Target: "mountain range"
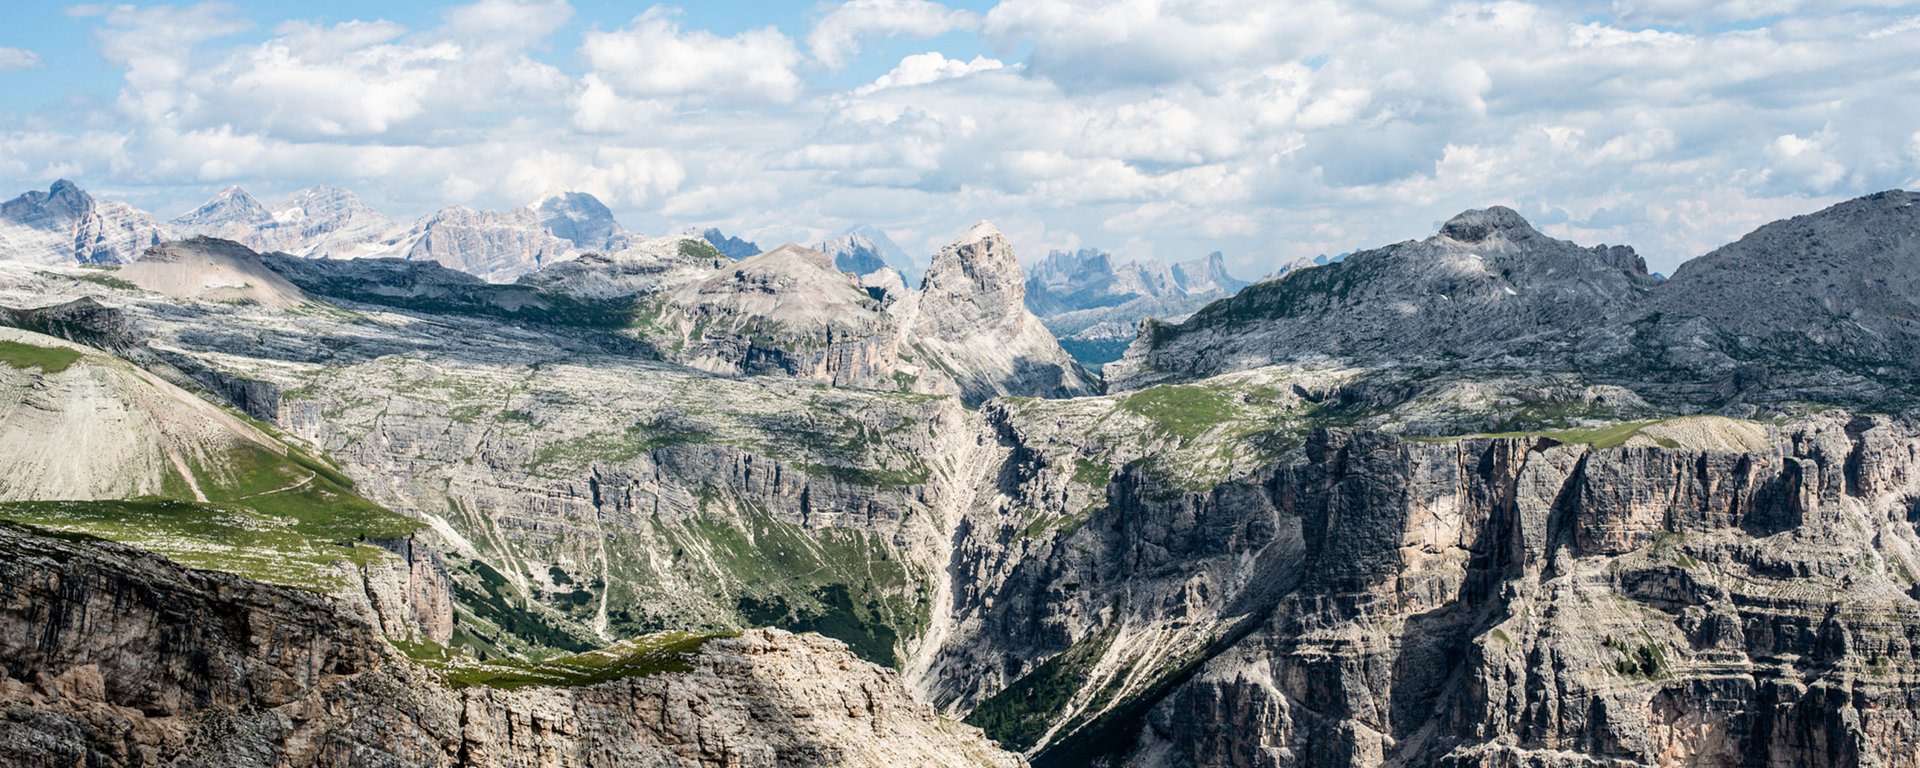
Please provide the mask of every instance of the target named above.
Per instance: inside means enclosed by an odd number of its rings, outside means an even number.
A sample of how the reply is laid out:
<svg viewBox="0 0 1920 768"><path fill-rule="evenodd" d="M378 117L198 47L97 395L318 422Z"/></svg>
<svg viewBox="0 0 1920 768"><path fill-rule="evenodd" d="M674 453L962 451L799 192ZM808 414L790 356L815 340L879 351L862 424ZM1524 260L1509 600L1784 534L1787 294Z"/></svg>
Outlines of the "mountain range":
<svg viewBox="0 0 1920 768"><path fill-rule="evenodd" d="M1118 358L1135 337L1139 323L1149 317L1176 321L1213 301L1234 294L1248 284L1227 274L1219 251L1198 259L1173 263L1155 259L1117 263L1111 253L1093 249L1075 251L1052 251L1027 278L1027 303L1065 347L1085 364L1098 366Z"/></svg>
<svg viewBox="0 0 1920 768"><path fill-rule="evenodd" d="M1006 236L985 221L960 231L911 282L870 236L731 257L703 233L649 239L606 226L580 201L444 219L392 257L325 258L157 225L141 259L79 259L73 234L104 215L70 186L30 197L37 226L0 268L0 706L0 746L22 765L456 765L1531 766L1908 765L1920 746L1920 208L1914 192L1883 192L1768 225L1657 278L1631 247L1559 241L1507 207L1463 211L1428 237L1293 266L1252 286L1232 280L1215 257L1175 265L1121 264L1101 253L1053 254L1025 275ZM1079 311L1143 329L1098 375L1072 361L1046 324ZM286 216L234 192L183 218L241 239ZM511 263L499 254L549 240L566 256Z"/></svg>

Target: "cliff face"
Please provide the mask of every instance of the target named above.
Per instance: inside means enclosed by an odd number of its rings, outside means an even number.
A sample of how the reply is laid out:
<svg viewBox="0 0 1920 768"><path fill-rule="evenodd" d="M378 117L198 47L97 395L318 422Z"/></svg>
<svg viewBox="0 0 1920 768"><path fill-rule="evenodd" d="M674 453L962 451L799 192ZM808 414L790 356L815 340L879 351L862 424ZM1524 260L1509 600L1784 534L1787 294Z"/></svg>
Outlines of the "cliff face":
<svg viewBox="0 0 1920 768"><path fill-rule="evenodd" d="M680 670L574 688L454 689L398 658L373 629L316 594L186 568L116 545L51 536L0 525L0 738L11 766L146 766L181 763L206 766L733 766L1014 766L1021 761L981 740L977 731L938 718L908 697L891 673L855 659L836 641L766 630L708 642Z"/></svg>
<svg viewBox="0 0 1920 768"><path fill-rule="evenodd" d="M1024 542L977 509L955 558L957 635L938 665L936 693L1001 739L1035 751L1037 765L1076 765L1104 753L1137 765L1904 765L1920 746L1920 686L1910 672L1919 664L1920 432L1912 423L1876 417L1821 416L1773 429L1763 450L1730 451L1709 436L1603 450L1537 438L1413 442L1371 432L1318 431L1301 456L1202 492L1183 491L1125 471L1113 479L1104 506L1071 532ZM1010 448L1044 462L1044 445Z"/></svg>
<svg viewBox="0 0 1920 768"><path fill-rule="evenodd" d="M993 225L981 221L935 256L920 289L917 305L907 312L915 363L944 372L956 386L952 393L973 404L998 395L1066 397L1094 392L1099 386L1067 354L1035 316L1026 308L1024 278L1010 245Z"/></svg>

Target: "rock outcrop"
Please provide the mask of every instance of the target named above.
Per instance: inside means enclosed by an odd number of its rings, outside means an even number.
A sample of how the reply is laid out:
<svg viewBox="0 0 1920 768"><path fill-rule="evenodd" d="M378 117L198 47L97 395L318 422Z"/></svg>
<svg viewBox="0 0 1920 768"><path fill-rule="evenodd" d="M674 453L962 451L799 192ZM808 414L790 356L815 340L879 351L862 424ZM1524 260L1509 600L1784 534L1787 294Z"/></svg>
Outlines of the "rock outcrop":
<svg viewBox="0 0 1920 768"><path fill-rule="evenodd" d="M495 282L507 282L547 264L573 257L579 253L572 243L549 232L540 222L541 214L529 207L500 212L480 211L453 205L415 221L405 232L389 236L375 251L379 254L433 262Z"/></svg>
<svg viewBox="0 0 1920 768"><path fill-rule="evenodd" d="M1085 365L1098 366L1118 359L1135 337L1138 324L1147 317L1176 323L1209 303L1233 295L1248 284L1226 273L1222 254L1215 252L1201 258L1172 264L1157 259L1119 263L1106 251L1083 249L1075 252L1053 251L1027 276L1026 303L1074 357Z"/></svg>
<svg viewBox="0 0 1920 768"><path fill-rule="evenodd" d="M1542 370L1564 370L1570 365L1580 330L1605 325L1623 305L1636 305L1658 284L1630 248L1605 246L1587 248L1541 235L1513 210L1498 207L1461 213L1431 238L1353 254L1340 262L1292 272L1278 280L1257 284L1176 324L1153 324L1125 357L1104 369L1111 387L1126 388L1197 378L1269 364L1331 359L1365 365L1401 364L1425 360L1525 358Z"/></svg>
<svg viewBox="0 0 1920 768"><path fill-rule="evenodd" d="M1599 449L1538 438L1413 442L1374 433L1333 430L1313 434L1302 455L1201 492L1169 487L1133 470L1118 473L1087 520L1056 535L1022 539L1006 505L979 507L956 550L955 627L934 694L1047 765L1078 765L1100 757L1142 766L1457 765L1905 765L1920 745L1920 687L1909 672L1920 662L1920 535L1920 426L1904 419L1827 414L1773 429L1762 451L1723 450L1738 430L1710 423L1664 433L1669 445ZM1024 442L1049 428L1012 420L1001 433L1020 463L1057 461L1046 444ZM1022 472L1025 503L1046 504L1045 473Z"/></svg>
<svg viewBox="0 0 1920 768"><path fill-rule="evenodd" d="M564 192L543 198L529 206L536 212L539 225L556 237L567 241L577 248L591 252L608 253L626 248L631 237L616 220L611 210L593 195L580 192Z"/></svg>
<svg viewBox="0 0 1920 768"><path fill-rule="evenodd" d="M1021 761L912 700L889 672L856 660L838 642L768 630L707 642L675 670L570 688L454 688L401 658L372 627L316 594L181 568L156 557L104 542L57 537L0 523L0 699L0 736L10 764L24 767L86 765L113 767L188 763L201 766L480 765L656 766L771 768L778 766L1017 766Z"/></svg>
<svg viewBox="0 0 1920 768"><path fill-rule="evenodd" d="M710 245L721 254L731 259L743 259L762 253L763 249L757 244L739 237L729 236L717 228L708 228L699 232L699 237Z"/></svg>
<svg viewBox="0 0 1920 768"><path fill-rule="evenodd" d="M676 361L699 369L732 375L776 374L823 381L838 386L893 387L890 377L899 367L900 332L892 315L850 275L837 270L825 254L789 244L738 261L710 276L649 299L640 325L649 343Z"/></svg>
<svg viewBox="0 0 1920 768"><path fill-rule="evenodd" d="M911 363L942 371L955 382L963 399L975 402L997 395L1022 394L1055 397L1095 392L1097 385L1066 353L1026 306L1024 279L1010 244L992 224L981 221L937 254L920 288L917 304L908 315L912 346Z"/></svg>
<svg viewBox="0 0 1920 768"><path fill-rule="evenodd" d="M0 258L47 265L74 264L119 264L133 261L148 248L169 238L169 230L149 215L122 202L97 200L72 182L63 179L55 182L47 192L32 191L0 204Z"/></svg>

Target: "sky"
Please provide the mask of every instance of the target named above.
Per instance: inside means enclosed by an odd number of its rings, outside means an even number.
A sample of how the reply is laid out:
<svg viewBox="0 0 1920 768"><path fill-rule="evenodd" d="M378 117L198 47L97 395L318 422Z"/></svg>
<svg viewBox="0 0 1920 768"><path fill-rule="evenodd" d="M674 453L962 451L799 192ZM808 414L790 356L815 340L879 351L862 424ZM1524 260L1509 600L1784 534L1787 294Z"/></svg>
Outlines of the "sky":
<svg viewBox="0 0 1920 768"><path fill-rule="evenodd" d="M817 242L859 224L875 225L921 256L983 218L995 222L1029 264L1053 248L1099 247L1128 258L1186 259L1221 250L1232 272L1255 278L1293 260L1429 236L1445 218L1469 208L1508 204L1549 234L1587 244L1630 244L1661 272L1771 221L1879 190L1920 185L1920 0L1650 0L1499 2L1404 0L1073 0L634 3L579 0L495 0L445 4L351 1L170 4L10 3L0 35L0 198L69 178L95 194L173 217L234 183L267 201L322 182L349 188L397 220L455 204L503 210L563 189L594 193L631 229L654 235L713 225L764 244Z"/></svg>

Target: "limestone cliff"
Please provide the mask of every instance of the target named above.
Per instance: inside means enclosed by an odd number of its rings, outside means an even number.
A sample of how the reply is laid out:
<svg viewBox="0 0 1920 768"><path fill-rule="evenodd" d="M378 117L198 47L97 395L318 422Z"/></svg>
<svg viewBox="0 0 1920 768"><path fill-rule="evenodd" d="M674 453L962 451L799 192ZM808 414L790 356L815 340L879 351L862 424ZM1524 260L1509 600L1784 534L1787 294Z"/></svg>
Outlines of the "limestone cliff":
<svg viewBox="0 0 1920 768"><path fill-rule="evenodd" d="M656 766L772 768L776 766L1016 766L1022 761L911 700L889 672L854 659L838 642L768 630L707 642L667 671L570 688L456 688L400 657L375 630L319 595L176 566L159 558L105 542L53 536L0 523L0 722L0 737L10 766L116 766L183 764L202 766Z"/></svg>

